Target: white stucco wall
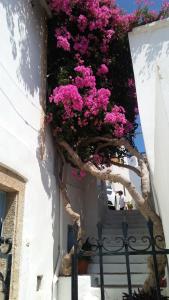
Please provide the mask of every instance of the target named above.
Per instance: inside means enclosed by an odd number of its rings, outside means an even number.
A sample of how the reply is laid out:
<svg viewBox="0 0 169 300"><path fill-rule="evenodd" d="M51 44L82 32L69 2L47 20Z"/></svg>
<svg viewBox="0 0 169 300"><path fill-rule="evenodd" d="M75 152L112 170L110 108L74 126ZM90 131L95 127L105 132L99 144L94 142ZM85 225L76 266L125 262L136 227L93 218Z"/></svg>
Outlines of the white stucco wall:
<svg viewBox="0 0 169 300"><path fill-rule="evenodd" d="M39 156L39 132L41 125L42 108L40 103L42 100L44 77L42 73L45 61L42 61L42 56L46 50L44 47L45 35L44 31L45 20L44 15L38 3L32 8L30 1L24 0L0 0L0 13L1 17L0 24L1 45L0 50L0 103L1 107L0 112L0 163L13 170L23 176L27 179L24 206L23 236L21 262L20 275L19 300L42 299L51 299L53 275L57 260L58 255L59 227L59 195L54 174L54 157L52 141L49 129L46 133L46 157L43 162ZM36 292L37 276L39 275L43 276L42 287L41 291Z"/></svg>
<svg viewBox="0 0 169 300"><path fill-rule="evenodd" d="M99 208L100 210L99 203L100 205L99 200L98 193L99 195L99 190L97 190L97 180L96 178L89 175L86 179L85 192L85 217L86 237L90 236L91 237L96 236L97 232L97 228L96 226L98 222L100 219Z"/></svg>
<svg viewBox="0 0 169 300"><path fill-rule="evenodd" d="M159 210L162 218L166 239L167 245L169 248L169 235L168 218L169 212L168 193L169 179L168 175L169 157L168 153L169 145L169 106L168 104L169 88L169 19L166 19L147 25L136 28L129 35L130 45L135 77L138 102L143 133L146 151L150 165L153 188L157 198Z"/></svg>
<svg viewBox="0 0 169 300"><path fill-rule="evenodd" d="M45 143L46 151L44 160L40 160L40 135L42 111L41 103L45 98L45 78L46 74L44 69L46 49L45 48L45 19L44 14L37 1L32 8L30 1L10 0L0 0L0 12L1 16L0 25L0 33L2 42L0 49L0 101L1 105L0 116L0 163L10 169L27 179L24 203L23 236L20 271L19 300L33 300L35 299L48 300L52 298L52 283L54 279L53 290L54 294L52 299L57 299L57 277L59 273L59 267L56 268L60 254L66 253L67 247L67 225L73 222L64 211L63 204L60 200L59 191L54 173L54 153L51 134L49 129L46 130ZM88 236L94 228L97 222L97 205L96 180L90 177L86 177L82 182L79 182L72 177L70 166L67 169L67 186L73 210L81 214L83 223L87 229L85 234ZM37 276L43 276L42 286L40 292L36 292ZM84 217L88 214L87 218Z"/></svg>

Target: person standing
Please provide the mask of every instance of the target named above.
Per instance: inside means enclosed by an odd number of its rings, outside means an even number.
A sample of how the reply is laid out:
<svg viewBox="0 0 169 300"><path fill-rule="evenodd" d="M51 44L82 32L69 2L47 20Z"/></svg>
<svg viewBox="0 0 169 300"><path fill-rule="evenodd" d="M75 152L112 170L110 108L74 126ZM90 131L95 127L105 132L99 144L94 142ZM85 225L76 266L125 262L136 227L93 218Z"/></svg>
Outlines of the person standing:
<svg viewBox="0 0 169 300"><path fill-rule="evenodd" d="M116 209L116 200L115 200L116 198L115 193L112 189L111 187L107 187L106 192L107 193L108 207L109 209L114 210Z"/></svg>
<svg viewBox="0 0 169 300"><path fill-rule="evenodd" d="M123 191L119 191L117 192L119 195L119 204L120 210L124 210L126 203L126 198L123 193Z"/></svg>

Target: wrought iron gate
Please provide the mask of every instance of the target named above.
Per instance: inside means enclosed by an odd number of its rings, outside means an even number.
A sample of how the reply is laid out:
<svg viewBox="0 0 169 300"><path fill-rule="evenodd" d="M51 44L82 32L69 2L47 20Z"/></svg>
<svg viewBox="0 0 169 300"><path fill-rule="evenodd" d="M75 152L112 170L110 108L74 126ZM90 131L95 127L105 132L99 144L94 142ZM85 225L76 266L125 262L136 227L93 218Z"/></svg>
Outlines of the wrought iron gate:
<svg viewBox="0 0 169 300"><path fill-rule="evenodd" d="M153 234L153 224L150 219L147 223L149 233L150 234L141 238L144 248L137 250L133 245L137 241L136 237L128 235L128 224L125 222L122 223L122 229L123 237L119 236L115 237L115 241L119 242L120 240L121 243L118 249L114 251L111 251L106 248L104 244L105 240L102 235L102 230L103 228L101 223L97 223L98 234L98 238L91 238L92 251L90 253L79 248L79 241L77 241L77 227L73 225L74 233L74 254L72 257L72 289L71 300L78 300L78 261L79 257L88 256L99 256L100 276L100 286L101 300L105 300L104 281L103 258L105 256L113 256L120 255L125 257L125 261L127 273L127 277L129 298L131 300L133 299L132 282L131 278L130 263L130 256L137 255L148 255L152 256L154 265L154 269L157 299L160 300L162 299L160 285L160 280L158 270L157 259L157 255L165 255L169 254L169 249L164 249L159 246L159 242L163 242L163 237L158 235L154 237ZM146 242L146 247L144 246Z"/></svg>

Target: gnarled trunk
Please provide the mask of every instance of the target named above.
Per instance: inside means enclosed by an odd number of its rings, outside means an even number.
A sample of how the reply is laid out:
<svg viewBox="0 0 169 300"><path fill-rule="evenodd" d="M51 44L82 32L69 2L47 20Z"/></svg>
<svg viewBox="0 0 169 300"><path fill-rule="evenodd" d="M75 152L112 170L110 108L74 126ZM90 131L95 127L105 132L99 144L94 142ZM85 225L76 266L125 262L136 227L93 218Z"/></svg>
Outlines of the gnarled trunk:
<svg viewBox="0 0 169 300"><path fill-rule="evenodd" d="M62 194L62 197L64 205L65 210L72 220L72 224L76 223L77 225L78 230L77 235L78 240L81 240L82 234L81 221L80 214L77 213L72 209L66 186L64 172L64 162L62 162L63 164L60 171L59 178L59 183ZM60 271L60 274L66 276L70 276L71 274L71 268L72 256L74 252L74 248L73 246L69 252L70 253L65 254L62 259Z"/></svg>
<svg viewBox="0 0 169 300"><path fill-rule="evenodd" d="M111 171L113 170L107 169L99 170L91 161L84 163L82 161L76 152L64 141L60 141L59 145L65 149L74 165L101 180L106 181L117 183L121 183L128 191L134 200L138 208L141 213L147 220L149 219L153 222L154 230L154 236L161 235L164 239L164 234L161 219L152 208L149 203L150 190L149 173L146 163L141 155L134 149L132 147L129 143L123 140L120 143L120 139L115 141L111 142L116 145L125 145L132 154L137 156L139 162L140 170L139 169L142 185L142 195L138 192L132 182L120 174L116 174ZM155 287L155 282L154 269L152 257L148 257L148 264L149 274L144 284L144 290L149 291L151 287ZM158 269L159 273L159 277L164 275L165 268L166 264L166 257L163 255L158 255L157 258ZM165 242L164 240L160 242L158 244L161 248L165 248ZM108 142L110 139L105 138L105 142ZM138 174L138 169L136 173Z"/></svg>

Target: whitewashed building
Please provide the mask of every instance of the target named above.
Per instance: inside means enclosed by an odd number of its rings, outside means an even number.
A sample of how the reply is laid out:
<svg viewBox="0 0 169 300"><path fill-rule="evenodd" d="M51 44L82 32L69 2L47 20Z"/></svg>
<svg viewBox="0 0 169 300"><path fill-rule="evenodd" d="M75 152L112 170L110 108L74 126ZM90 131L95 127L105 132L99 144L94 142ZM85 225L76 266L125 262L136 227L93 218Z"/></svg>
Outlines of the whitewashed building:
<svg viewBox="0 0 169 300"><path fill-rule="evenodd" d="M46 13L39 1L1 0L0 5L1 24L0 29L1 42L0 53L0 102L1 106L0 115L0 218L3 218L3 226L2 235L13 239L12 253L12 268L10 290L10 300L28 300L41 299L45 300L56 299L57 295L57 283L60 265L60 257L67 252L67 245L68 225L71 221L65 213L62 204L57 181L58 163L56 158L51 134L49 128L44 127L44 110L46 98L46 42L47 38L46 25ZM95 230L95 225L99 216L98 204L90 199L96 199L96 179L86 178L84 183L72 179L69 168L67 174L67 184L73 209L82 214L82 220L85 225L87 235Z"/></svg>
<svg viewBox="0 0 169 300"><path fill-rule="evenodd" d="M167 247L169 247L169 228L168 224L169 206L168 195L169 177L168 175L169 159L168 151L169 147L169 107L168 103L169 97L169 19L165 19L146 25L134 29L129 35L130 46L133 64L138 102L141 121L147 157L149 162L152 182L157 211L160 213L164 228Z"/></svg>
<svg viewBox="0 0 169 300"><path fill-rule="evenodd" d="M12 239L12 267L9 300L43 300L58 299L58 278L62 254L67 253L67 244L70 219L65 213L57 181L59 161L56 156L50 129L44 127L44 113L46 97L46 43L47 39L46 24L46 13L44 9L45 1L9 0L0 0L0 34L1 38L0 57L0 102L1 106L0 115L0 216L3 220L2 235ZM71 177L71 169L67 166L67 185L73 209L81 214L86 237L90 235L95 235L97 222L104 219L107 207L105 202L97 191L95 178L88 177L79 182ZM157 147L165 147L167 152L167 132L164 132L164 139L157 143ZM161 49L165 50L167 37L163 33L164 41L160 43ZM167 217L164 209L163 217L164 227L167 231L165 222ZM161 166L159 159L158 169L164 165L164 157L161 157ZM162 211L165 204L160 199L160 210ZM154 187L159 179L159 175L155 178L154 172ZM163 185L159 187L158 193L163 193ZM166 94L162 96L166 99L167 91L166 87ZM168 84L164 79L163 85ZM169 24L162 21L164 25Z"/></svg>

